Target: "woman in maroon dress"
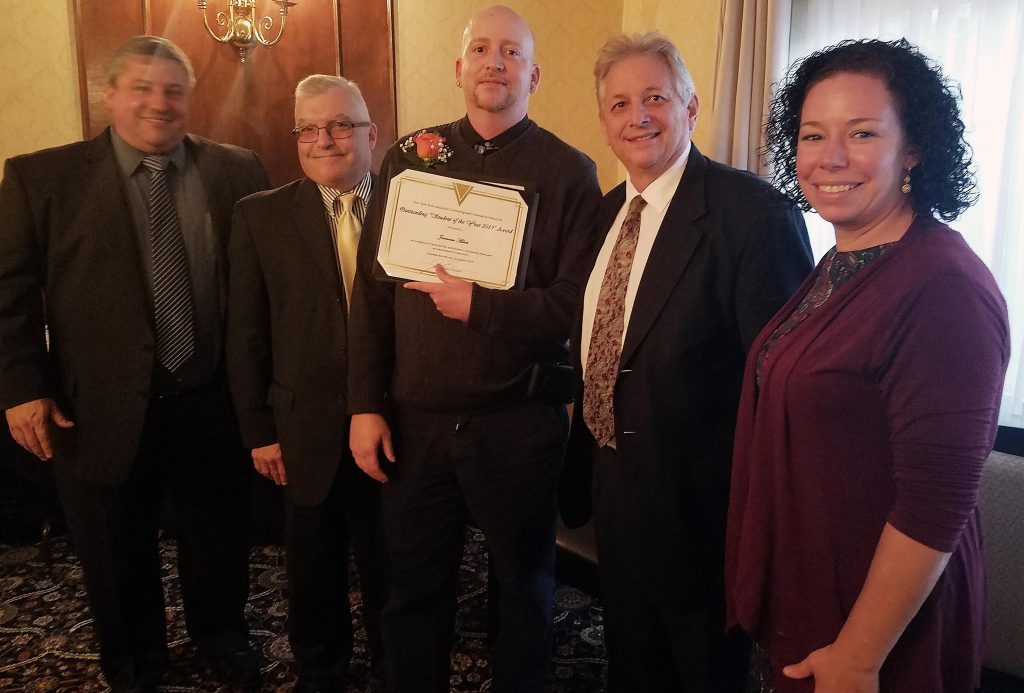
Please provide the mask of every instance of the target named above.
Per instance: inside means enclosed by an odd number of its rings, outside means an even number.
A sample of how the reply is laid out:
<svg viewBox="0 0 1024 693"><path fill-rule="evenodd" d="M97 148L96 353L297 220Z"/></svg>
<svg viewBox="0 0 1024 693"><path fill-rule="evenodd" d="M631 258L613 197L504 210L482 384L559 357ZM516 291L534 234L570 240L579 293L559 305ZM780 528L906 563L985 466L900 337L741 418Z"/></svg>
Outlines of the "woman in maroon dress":
<svg viewBox="0 0 1024 693"><path fill-rule="evenodd" d="M984 627L984 579L977 497L982 467L992 445L1009 348L1005 303L990 273L957 233L936 219L953 220L976 199L955 89L910 43L844 42L812 55L795 66L773 103L766 139L777 186L833 224L837 243L789 302L766 327L751 349L737 427L727 545L727 581L730 623L742 624L767 656L764 690L840 693L885 691L968 692L977 688Z"/></svg>

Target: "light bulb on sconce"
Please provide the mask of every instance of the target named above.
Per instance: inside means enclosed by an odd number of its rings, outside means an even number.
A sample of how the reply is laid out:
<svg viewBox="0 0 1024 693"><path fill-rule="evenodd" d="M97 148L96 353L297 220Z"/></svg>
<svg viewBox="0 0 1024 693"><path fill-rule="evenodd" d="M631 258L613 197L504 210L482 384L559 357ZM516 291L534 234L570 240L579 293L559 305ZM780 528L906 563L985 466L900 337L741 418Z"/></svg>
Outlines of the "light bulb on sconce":
<svg viewBox="0 0 1024 693"><path fill-rule="evenodd" d="M269 47L279 42L282 38L289 8L297 4L287 0L271 0L279 9L280 21L276 37L268 40L263 33L272 30L274 20L270 15L255 19L256 0L227 0L229 12L218 11L216 17L216 23L222 32L219 36L211 27L207 14L207 0L198 0L198 7L203 13L204 24L210 36L220 43L230 43L243 63L250 51L258 45Z"/></svg>

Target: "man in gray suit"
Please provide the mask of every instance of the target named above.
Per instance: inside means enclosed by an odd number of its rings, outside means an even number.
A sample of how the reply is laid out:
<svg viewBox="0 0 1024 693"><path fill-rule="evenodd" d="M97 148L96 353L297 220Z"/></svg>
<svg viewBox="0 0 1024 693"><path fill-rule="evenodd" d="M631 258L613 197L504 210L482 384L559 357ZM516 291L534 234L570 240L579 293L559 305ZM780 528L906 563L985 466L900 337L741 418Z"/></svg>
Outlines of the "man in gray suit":
<svg viewBox="0 0 1024 693"><path fill-rule="evenodd" d="M231 210L237 199L268 186L265 170L252 152L185 134L194 75L188 59L171 41L142 35L122 44L112 59L104 98L113 124L94 139L9 159L0 189L0 400L14 439L42 460L53 459L57 485L80 559L100 649L100 665L113 691L154 691L167 665L165 615L157 539L159 509L168 494L177 509L178 565L187 628L191 638L226 683L247 686L259 673L259 659L249 644L243 609L248 595L247 498L248 471L233 422L223 369L223 318L226 311L225 259Z"/></svg>

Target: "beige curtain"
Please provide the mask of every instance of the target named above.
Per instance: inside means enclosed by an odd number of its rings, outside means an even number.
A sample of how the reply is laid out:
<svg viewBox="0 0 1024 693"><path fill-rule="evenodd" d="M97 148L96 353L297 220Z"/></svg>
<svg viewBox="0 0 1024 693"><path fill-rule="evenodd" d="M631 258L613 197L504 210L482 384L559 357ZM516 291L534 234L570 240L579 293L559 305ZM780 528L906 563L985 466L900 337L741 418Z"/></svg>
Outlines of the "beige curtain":
<svg viewBox="0 0 1024 693"><path fill-rule="evenodd" d="M768 173L758 153L763 143L763 126L770 101L772 84L784 75L788 61L792 0L725 0L720 21L715 86L711 111L711 158L764 176Z"/></svg>

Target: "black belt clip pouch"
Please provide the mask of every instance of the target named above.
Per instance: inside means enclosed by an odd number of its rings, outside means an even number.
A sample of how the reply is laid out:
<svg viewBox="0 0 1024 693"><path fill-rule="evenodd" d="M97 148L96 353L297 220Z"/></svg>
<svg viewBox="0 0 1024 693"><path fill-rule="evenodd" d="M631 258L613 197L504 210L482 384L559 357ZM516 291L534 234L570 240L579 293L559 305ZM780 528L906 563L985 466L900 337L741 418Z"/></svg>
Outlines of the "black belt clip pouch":
<svg viewBox="0 0 1024 693"><path fill-rule="evenodd" d="M546 363L542 362L536 364L532 367L527 391L527 396L535 400L557 404L568 404L572 402L574 385L572 364L564 363Z"/></svg>

